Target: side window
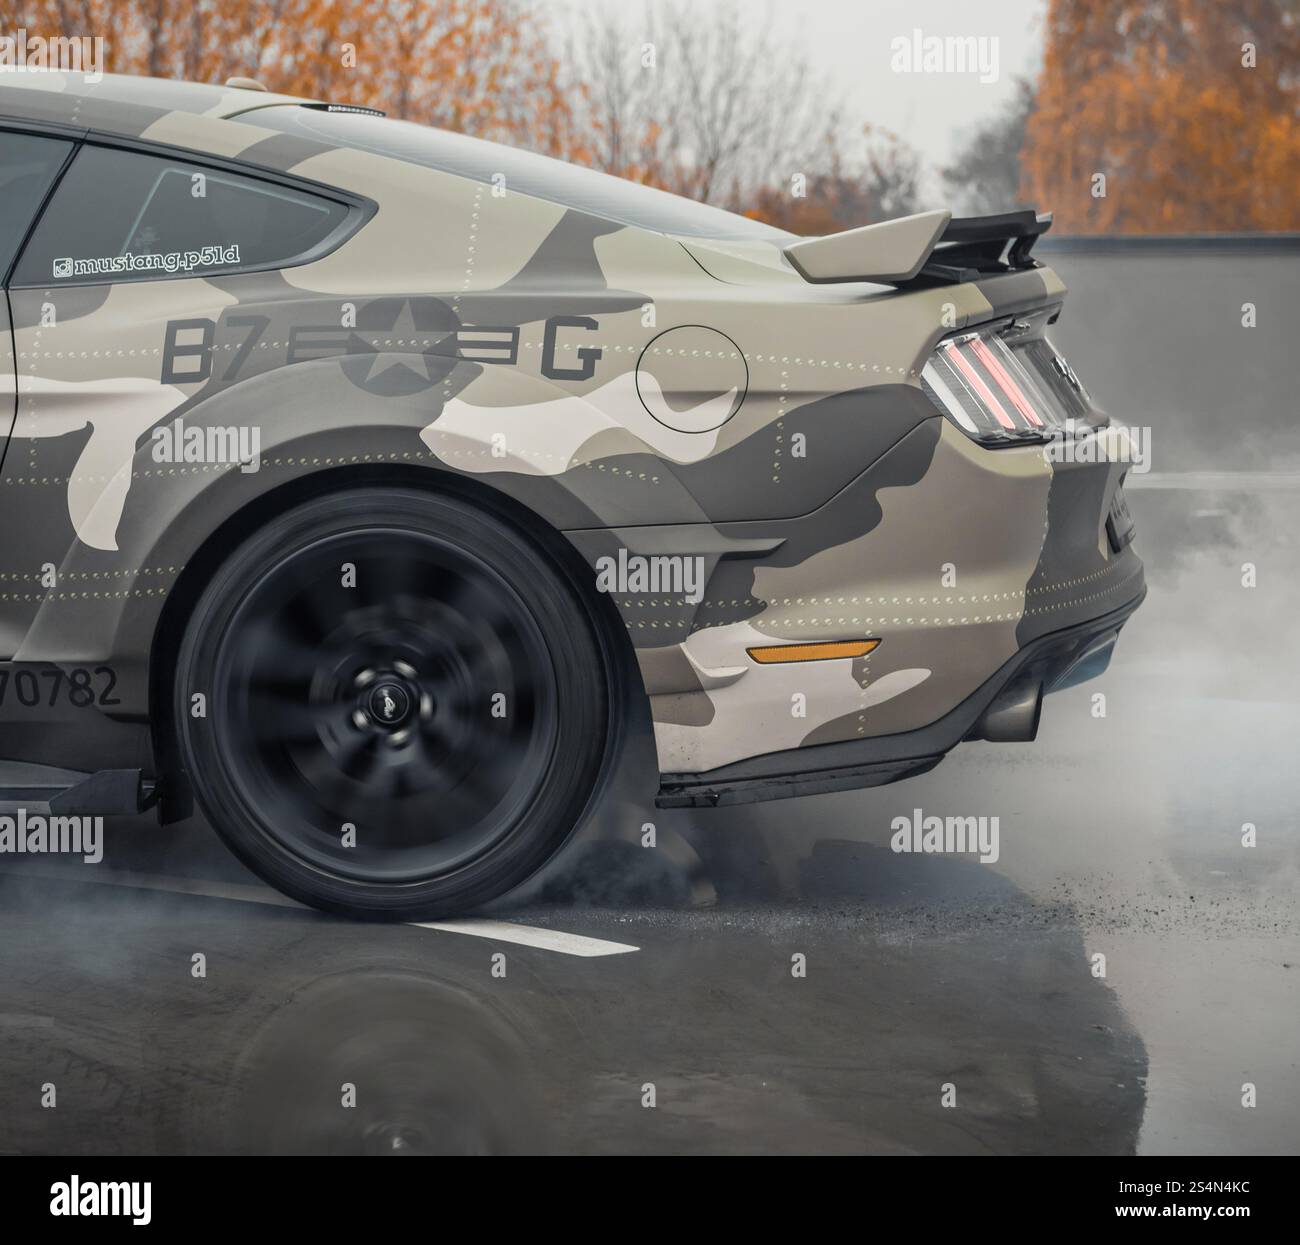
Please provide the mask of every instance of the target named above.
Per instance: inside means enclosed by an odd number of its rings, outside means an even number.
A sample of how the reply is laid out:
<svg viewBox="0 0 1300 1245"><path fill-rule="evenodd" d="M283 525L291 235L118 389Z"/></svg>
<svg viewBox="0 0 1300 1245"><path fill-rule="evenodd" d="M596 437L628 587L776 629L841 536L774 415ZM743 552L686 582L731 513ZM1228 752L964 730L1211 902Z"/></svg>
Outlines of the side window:
<svg viewBox="0 0 1300 1245"><path fill-rule="evenodd" d="M86 145L77 154L25 250L14 274L14 286L48 286L219 274L256 267L285 266L309 254L340 226L349 212L344 204L274 184L170 158Z"/></svg>
<svg viewBox="0 0 1300 1245"><path fill-rule="evenodd" d="M69 141L18 133L0 132L0 286L6 276L31 222L72 147Z"/></svg>

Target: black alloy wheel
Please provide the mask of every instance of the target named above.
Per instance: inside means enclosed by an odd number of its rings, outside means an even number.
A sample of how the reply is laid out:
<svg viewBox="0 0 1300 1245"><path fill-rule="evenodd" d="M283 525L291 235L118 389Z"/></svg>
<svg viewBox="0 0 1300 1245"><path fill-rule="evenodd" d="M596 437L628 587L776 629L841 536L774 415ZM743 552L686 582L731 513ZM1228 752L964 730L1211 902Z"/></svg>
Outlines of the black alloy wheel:
<svg viewBox="0 0 1300 1245"><path fill-rule="evenodd" d="M605 664L588 610L563 570L512 525L460 498L402 488L366 488L312 500L278 517L235 551L200 597L181 648L175 687L175 712L185 770L201 807L232 850L267 881L304 903L353 915L413 920L472 908L517 886L554 854L580 820L604 766L611 727Z"/></svg>

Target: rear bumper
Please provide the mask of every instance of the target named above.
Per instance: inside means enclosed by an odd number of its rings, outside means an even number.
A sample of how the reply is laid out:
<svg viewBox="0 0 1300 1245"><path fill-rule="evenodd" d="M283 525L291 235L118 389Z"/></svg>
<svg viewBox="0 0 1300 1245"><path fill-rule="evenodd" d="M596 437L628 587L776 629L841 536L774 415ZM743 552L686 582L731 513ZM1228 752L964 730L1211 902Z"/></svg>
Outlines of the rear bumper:
<svg viewBox="0 0 1300 1245"><path fill-rule="evenodd" d="M937 721L921 729L886 736L817 745L765 754L701 773L663 773L656 803L659 807L711 807L882 785L931 770L957 743L969 738L1008 738L987 732L1000 703L1022 700L1024 689L1040 688L1044 693L1082 681L1104 669L1111 643L1145 597L1145 586L1128 603L1108 613L1042 636L1028 643L972 694Z"/></svg>

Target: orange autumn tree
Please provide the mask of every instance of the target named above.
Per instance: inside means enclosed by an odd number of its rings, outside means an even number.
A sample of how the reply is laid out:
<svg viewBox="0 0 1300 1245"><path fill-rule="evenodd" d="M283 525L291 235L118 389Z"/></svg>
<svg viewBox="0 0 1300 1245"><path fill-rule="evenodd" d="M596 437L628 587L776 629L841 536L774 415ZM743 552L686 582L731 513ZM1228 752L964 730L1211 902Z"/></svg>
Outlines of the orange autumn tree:
<svg viewBox="0 0 1300 1245"><path fill-rule="evenodd" d="M388 113L580 160L590 155L575 121L575 94L562 83L561 68L531 10L517 0L0 0L0 30L26 29L30 35L103 35L108 71L218 83L232 76L255 77L271 90L376 107Z"/></svg>
<svg viewBox="0 0 1300 1245"><path fill-rule="evenodd" d="M1300 226L1300 14L1291 0L1049 0L1044 61L1035 108L1028 122L1021 189L1024 200L1054 210L1059 233L1157 233L1294 230Z"/></svg>

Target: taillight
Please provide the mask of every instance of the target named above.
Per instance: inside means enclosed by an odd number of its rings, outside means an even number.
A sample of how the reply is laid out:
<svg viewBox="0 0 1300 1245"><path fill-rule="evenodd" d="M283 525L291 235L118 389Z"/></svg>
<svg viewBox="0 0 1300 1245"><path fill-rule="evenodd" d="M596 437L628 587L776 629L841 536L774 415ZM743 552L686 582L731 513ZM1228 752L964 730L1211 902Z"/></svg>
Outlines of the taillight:
<svg viewBox="0 0 1300 1245"><path fill-rule="evenodd" d="M1045 338L1037 335L1027 340L1013 334L1021 325L1001 325L955 335L940 342L922 371L922 390L945 415L972 438L990 446L1042 441L1072 431L1076 421L1086 420L1092 405L1074 373Z"/></svg>

